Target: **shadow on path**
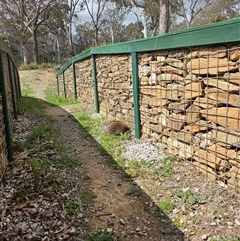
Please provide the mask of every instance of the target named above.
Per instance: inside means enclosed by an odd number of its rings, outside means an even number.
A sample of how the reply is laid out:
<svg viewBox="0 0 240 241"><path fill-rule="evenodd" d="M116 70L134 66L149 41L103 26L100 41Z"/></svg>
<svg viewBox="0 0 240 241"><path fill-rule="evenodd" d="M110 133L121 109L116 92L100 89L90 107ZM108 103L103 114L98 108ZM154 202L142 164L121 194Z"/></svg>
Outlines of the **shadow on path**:
<svg viewBox="0 0 240 241"><path fill-rule="evenodd" d="M90 229L95 230L108 227L113 229L122 240L131 241L145 240L170 241L187 241L188 239L184 236L183 232L176 227L171 220L153 201L133 179L129 177L113 158L87 131L76 119L70 112L67 107L62 108L50 104L40 99L40 103L45 107L44 112L54 119L54 123L60 130L62 139L68 148L79 152L79 162L83 163L82 167L91 180L91 184L89 187L95 196L94 203L89 206L91 213L89 220ZM29 98L29 101L33 101L34 98Z"/></svg>

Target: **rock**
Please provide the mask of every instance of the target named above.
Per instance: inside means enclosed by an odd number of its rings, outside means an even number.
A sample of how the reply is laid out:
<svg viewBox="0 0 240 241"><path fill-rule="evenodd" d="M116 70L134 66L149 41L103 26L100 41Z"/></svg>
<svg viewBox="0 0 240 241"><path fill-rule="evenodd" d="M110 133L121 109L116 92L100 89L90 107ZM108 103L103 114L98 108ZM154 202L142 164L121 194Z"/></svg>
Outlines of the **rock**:
<svg viewBox="0 0 240 241"><path fill-rule="evenodd" d="M208 110L206 109L200 111L200 112L204 118L205 117L208 120L212 121L218 124L231 130L236 130L236 128L240 127L240 117L239 108L229 107L221 107L217 108L212 108Z"/></svg>
<svg viewBox="0 0 240 241"><path fill-rule="evenodd" d="M209 234L206 234L202 235L202 240L207 240L209 236Z"/></svg>
<svg viewBox="0 0 240 241"><path fill-rule="evenodd" d="M226 58L197 58L199 59L194 59L188 62L187 67L187 69L188 73L204 75L210 74L211 75L216 75L218 74L237 70L237 68L236 63L230 61Z"/></svg>

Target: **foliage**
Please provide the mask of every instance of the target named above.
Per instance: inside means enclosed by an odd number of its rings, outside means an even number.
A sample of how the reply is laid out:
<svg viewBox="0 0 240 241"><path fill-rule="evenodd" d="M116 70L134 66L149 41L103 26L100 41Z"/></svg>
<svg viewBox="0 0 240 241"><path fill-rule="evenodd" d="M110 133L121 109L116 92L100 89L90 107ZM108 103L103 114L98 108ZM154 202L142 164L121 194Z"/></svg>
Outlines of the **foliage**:
<svg viewBox="0 0 240 241"><path fill-rule="evenodd" d="M45 92L45 97L47 102L53 105L60 106L65 106L71 104L77 104L78 102L74 100L65 99L65 98L58 96L56 89L56 83L51 83L53 84L49 85Z"/></svg>
<svg viewBox="0 0 240 241"><path fill-rule="evenodd" d="M179 198L181 199L182 203L185 203L189 205L193 205L197 203L198 203L201 198L200 196L194 195L190 189L184 190L178 189L180 190L176 190L173 194Z"/></svg>
<svg viewBox="0 0 240 241"><path fill-rule="evenodd" d="M68 201L67 206L66 204L68 214L72 215L76 212L75 211L78 206L78 201L74 199L70 199L72 200Z"/></svg>
<svg viewBox="0 0 240 241"><path fill-rule="evenodd" d="M167 179L171 178L171 177L174 172L174 166L175 162L173 158L169 156L166 156L160 161L160 165L158 167L154 168L153 169L152 173L152 177L155 181L156 180L163 178L167 178Z"/></svg>
<svg viewBox="0 0 240 241"><path fill-rule="evenodd" d="M40 186L41 178L44 173L48 167L48 158L46 158L42 160L38 160L33 158L28 160L29 165L30 165L34 180L34 187L36 191L38 191Z"/></svg>
<svg viewBox="0 0 240 241"><path fill-rule="evenodd" d="M114 230L105 228L105 229L100 230L91 232L87 237L87 241L117 241L118 239L118 237L114 235Z"/></svg>
<svg viewBox="0 0 240 241"><path fill-rule="evenodd" d="M175 204L168 200L164 200L164 201L159 202L158 206L161 210L161 211L165 213L169 213L175 208Z"/></svg>

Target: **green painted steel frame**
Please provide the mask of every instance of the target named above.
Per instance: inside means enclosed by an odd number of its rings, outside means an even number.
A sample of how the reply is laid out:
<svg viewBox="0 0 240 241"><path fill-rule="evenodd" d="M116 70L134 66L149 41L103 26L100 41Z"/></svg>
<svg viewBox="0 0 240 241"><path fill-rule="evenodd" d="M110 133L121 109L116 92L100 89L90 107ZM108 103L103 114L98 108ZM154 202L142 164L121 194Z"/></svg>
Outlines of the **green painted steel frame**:
<svg viewBox="0 0 240 241"><path fill-rule="evenodd" d="M199 46L215 44L227 43L240 42L240 18L236 18L238 19L234 19L193 28L178 31L164 34L147 38L124 42L110 45L102 46L91 48L75 56L66 63L56 74L57 77L59 75L63 72L74 62L77 62L93 55L102 54L118 54L127 53L131 54L133 52L147 52L159 50L170 49Z"/></svg>

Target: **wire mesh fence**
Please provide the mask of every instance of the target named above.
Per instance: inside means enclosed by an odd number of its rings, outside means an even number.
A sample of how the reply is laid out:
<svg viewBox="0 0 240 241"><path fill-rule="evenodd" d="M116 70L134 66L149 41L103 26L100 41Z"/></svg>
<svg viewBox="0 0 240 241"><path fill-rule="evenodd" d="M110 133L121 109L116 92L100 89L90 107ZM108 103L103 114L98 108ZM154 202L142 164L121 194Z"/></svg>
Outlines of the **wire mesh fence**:
<svg viewBox="0 0 240 241"><path fill-rule="evenodd" d="M149 139L157 145L166 150L166 154L190 161L195 165L198 170L204 173L209 177L215 180L220 180L228 184L238 188L240 187L239 155L240 135L239 129L240 119L239 104L240 105L239 93L240 87L239 59L240 51L240 45L216 46L212 46L201 48L173 50L139 55L139 86L141 95L140 99L142 132L144 137Z"/></svg>
<svg viewBox="0 0 240 241"><path fill-rule="evenodd" d="M14 120L16 117L16 103L20 96L21 96L19 80L17 69L14 63L11 55L11 51L5 44L1 42L0 55L0 151L1 149L0 156L0 182L2 179L5 171L9 161L13 161L12 144L12 134L14 126Z"/></svg>
<svg viewBox="0 0 240 241"><path fill-rule="evenodd" d="M197 171L201 172L211 179L216 180L240 190L240 109L240 45L239 40L229 42L170 48L148 51L140 51L132 55L132 49L138 48L131 46L131 50L125 53L100 53L96 54L93 62L84 58L75 62L76 80L76 97L81 101L88 101L99 104L99 112L111 120L124 120L133 130L140 126L141 138L149 141L164 150L166 154L193 164ZM73 82L72 65L67 75L72 77L63 81L67 82ZM83 81L88 81L88 92L84 88ZM94 81L98 82L97 87L94 91ZM136 68L133 67L136 61ZM97 72L96 76L92 73Z"/></svg>

